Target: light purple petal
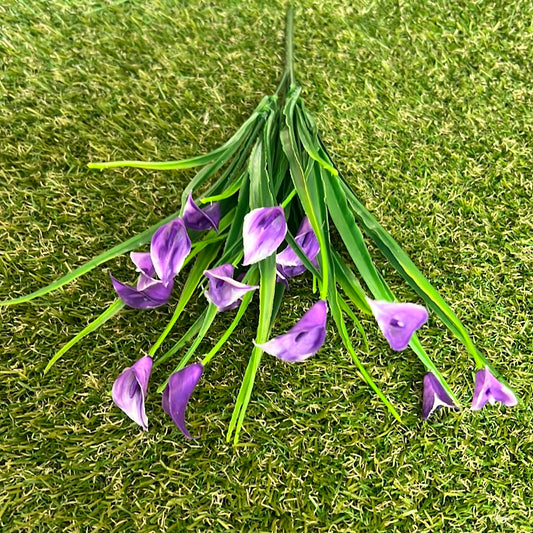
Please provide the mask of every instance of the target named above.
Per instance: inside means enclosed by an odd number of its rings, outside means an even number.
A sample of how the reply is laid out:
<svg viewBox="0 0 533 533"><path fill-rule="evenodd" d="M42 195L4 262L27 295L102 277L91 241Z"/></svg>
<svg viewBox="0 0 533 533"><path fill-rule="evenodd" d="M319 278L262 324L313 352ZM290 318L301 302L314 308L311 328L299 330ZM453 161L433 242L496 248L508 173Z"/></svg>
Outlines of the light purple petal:
<svg viewBox="0 0 533 533"><path fill-rule="evenodd" d="M253 286L242 283L233 279L234 267L230 264L224 264L209 270L204 271L204 275L208 278L209 282L208 290L205 293L206 298L212 303L218 307L219 311L222 311L234 308L236 303L249 291L257 289L259 286Z"/></svg>
<svg viewBox="0 0 533 533"><path fill-rule="evenodd" d="M159 228L152 237L150 253L154 268L156 273L163 283L167 283L177 275L183 265L185 259L191 251L191 242L188 236L184 222L181 218L177 218Z"/></svg>
<svg viewBox="0 0 533 533"><path fill-rule="evenodd" d="M146 288L140 290L125 284L117 280L111 275L111 279L113 286L119 297L124 303L130 307L138 309L148 309L158 307L167 303L170 298L173 287L173 280L166 284L156 280L152 280L152 284L145 283Z"/></svg>
<svg viewBox="0 0 533 533"><path fill-rule="evenodd" d="M136 271L144 274L149 277L153 277L156 272L149 252L131 252L130 257L132 261L136 267Z"/></svg>
<svg viewBox="0 0 533 533"><path fill-rule="evenodd" d="M135 422L146 430L148 429L148 422L145 410L145 401L148 384L152 368L152 357L145 356L141 358L133 365L125 369L115 381L112 390L112 398L115 404L121 409Z"/></svg>
<svg viewBox="0 0 533 533"><path fill-rule="evenodd" d="M199 363L195 363L184 368L170 376L167 386L163 391L162 400L162 406L165 412L170 415L176 425L188 440L193 438L187 430L185 422L185 414L187 405L191 395L199 380L203 371L203 366Z"/></svg>
<svg viewBox="0 0 533 533"><path fill-rule="evenodd" d="M325 300L320 300L310 308L294 326L286 333L280 336L276 337L265 343L256 345L266 352L283 360L290 362L300 362L315 354L321 347L325 341L326 333L327 305Z"/></svg>
<svg viewBox="0 0 533 533"><path fill-rule="evenodd" d="M152 286L157 284L161 284L161 281L157 279L150 277L145 274L141 274L138 279L136 287L137 291L143 291Z"/></svg>
<svg viewBox="0 0 533 533"><path fill-rule="evenodd" d="M449 395L434 374L429 372L424 376L423 385L423 394L422 419L426 420L436 410L442 407L449 407L455 409L459 409L459 407L455 405Z"/></svg>
<svg viewBox="0 0 533 533"><path fill-rule="evenodd" d="M518 400L512 391L506 386L496 379L490 371L488 367L477 371L475 378L475 386L471 409L474 410L479 410L488 403L493 404L496 402L500 402L507 406L513 406L517 404Z"/></svg>
<svg viewBox="0 0 533 533"><path fill-rule="evenodd" d="M367 299L376 320L380 329L393 350L400 351L407 347L413 334L421 325L425 323L428 317L427 311L423 306L411 303L405 303L378 301Z"/></svg>
<svg viewBox="0 0 533 533"><path fill-rule="evenodd" d="M244 256L243 265L248 265L256 263L272 255L283 241L287 232L287 228L283 208L279 207L258 208L253 210L244 217L243 228L243 238Z"/></svg>
<svg viewBox="0 0 533 533"><path fill-rule="evenodd" d="M303 251L307 258L317 267L316 257L320 249L317 237L314 233L307 217L304 217L298 230L295 240ZM289 245L285 249L276 256L276 264L284 268L287 277L294 277L304 272L306 268L293 249Z"/></svg>
<svg viewBox="0 0 533 533"><path fill-rule="evenodd" d="M217 202L212 203L202 209L195 203L192 197L192 193L189 194L184 210L183 218L185 225L188 229L199 231L203 231L211 229L218 231L218 227L220 219L220 204Z"/></svg>

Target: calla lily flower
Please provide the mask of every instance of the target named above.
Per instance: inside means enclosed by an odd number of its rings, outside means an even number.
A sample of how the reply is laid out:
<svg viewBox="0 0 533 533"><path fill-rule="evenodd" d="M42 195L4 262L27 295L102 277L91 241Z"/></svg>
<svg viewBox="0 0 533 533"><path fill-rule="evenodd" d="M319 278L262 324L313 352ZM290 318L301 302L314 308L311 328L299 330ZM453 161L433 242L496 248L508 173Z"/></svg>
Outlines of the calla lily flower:
<svg viewBox="0 0 533 533"><path fill-rule="evenodd" d="M442 407L449 407L455 409L459 409L459 407L455 405L449 395L434 374L429 372L424 376L423 385L423 394L422 419L426 420L436 410Z"/></svg>
<svg viewBox="0 0 533 533"><path fill-rule="evenodd" d="M243 228L243 240L244 256L243 265L250 265L258 262L273 254L284 240L287 230L287 225L285 219L284 212L282 207L275 207L258 208L251 211L244 217Z"/></svg>
<svg viewBox="0 0 533 533"><path fill-rule="evenodd" d="M181 218L177 218L160 227L154 234L151 241L150 255L155 272L164 285L171 281L178 274L183 264L185 259L191 251L191 242L188 236L184 222Z"/></svg>
<svg viewBox="0 0 533 533"><path fill-rule="evenodd" d="M307 216L302 221L295 237L296 241L306 256L314 266L317 266L316 257L320 250L319 242L312 228ZM297 276L303 273L306 269L302 262L293 249L289 245L285 249L276 256L276 263L278 271L284 279Z"/></svg>
<svg viewBox="0 0 533 533"><path fill-rule="evenodd" d="M367 298L367 301L382 332L392 349L398 351L404 350L408 345L414 332L427 321L428 315L427 311L423 306L411 303L406 303L379 301L375 301Z"/></svg>
<svg viewBox="0 0 533 533"><path fill-rule="evenodd" d="M327 304L325 300L320 300L310 308L294 326L286 333L280 336L276 337L265 343L256 345L264 351L287 362L301 362L313 355L321 348L325 340L326 334Z"/></svg>
<svg viewBox="0 0 533 533"><path fill-rule="evenodd" d="M141 358L133 365L125 369L114 382L112 389L112 398L115 404L121 409L135 422L145 430L148 430L148 422L145 410L145 400L153 362L151 357L146 356Z"/></svg>
<svg viewBox="0 0 533 533"><path fill-rule="evenodd" d="M218 227L221 213L220 208L220 204L217 202L212 203L202 209L195 203L192 197L192 193L189 194L184 210L183 218L185 225L188 229L199 231L203 231L211 229L218 231Z"/></svg>
<svg viewBox="0 0 533 533"><path fill-rule="evenodd" d="M471 409L474 410L479 410L488 403L493 404L496 402L500 402L507 406L513 406L517 404L518 400L512 391L506 386L496 379L490 371L488 367L476 371L475 382L475 386Z"/></svg>
<svg viewBox="0 0 533 533"><path fill-rule="evenodd" d="M166 388L164 389L162 397L162 406L165 412L170 415L176 425L187 439L193 438L187 430L185 423L185 413L188 402L203 372L203 367L199 362L186 367L171 375Z"/></svg>
<svg viewBox="0 0 533 533"><path fill-rule="evenodd" d="M124 303L130 307L138 309L147 309L156 308L165 304L169 301L173 289L174 283L171 279L165 286L161 281L155 280L144 275L140 276L137 288L125 284L117 280L111 275L111 279L113 286L119 297Z"/></svg>
<svg viewBox="0 0 533 533"><path fill-rule="evenodd" d="M230 264L224 264L212 269L204 271L204 275L209 279L209 287L205 294L206 298L212 303L218 307L219 311L229 310L235 307L244 295L248 292L260 288L257 286L253 286L242 283L233 279L234 271L234 267Z"/></svg>

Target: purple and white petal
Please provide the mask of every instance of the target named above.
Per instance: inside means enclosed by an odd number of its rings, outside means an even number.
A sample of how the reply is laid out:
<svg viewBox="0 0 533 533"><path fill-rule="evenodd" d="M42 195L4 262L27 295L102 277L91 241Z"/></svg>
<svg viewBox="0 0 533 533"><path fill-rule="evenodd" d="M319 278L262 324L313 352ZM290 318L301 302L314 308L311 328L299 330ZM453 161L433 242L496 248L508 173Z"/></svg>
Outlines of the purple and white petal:
<svg viewBox="0 0 533 533"><path fill-rule="evenodd" d="M166 285L159 281L149 278L153 283L144 282L145 288L141 290L138 288L132 287L117 280L111 275L111 279L113 286L119 297L124 303L130 307L138 309L146 309L155 308L164 305L169 301L173 287L173 279ZM143 274L140 278L143 279Z"/></svg>
<svg viewBox="0 0 533 533"><path fill-rule="evenodd" d="M507 406L512 406L517 405L518 401L512 390L496 379L488 367L476 371L475 382L475 386L471 409L474 410L479 410L488 403L492 405L496 402L500 402Z"/></svg>
<svg viewBox="0 0 533 533"><path fill-rule="evenodd" d="M298 230L295 240L298 244L308 259L317 267L316 257L320 250L318 240L313 230L307 217L304 217ZM276 256L276 264L283 267L288 277L294 277L304 272L306 268L292 247L288 246Z"/></svg>
<svg viewBox="0 0 533 533"><path fill-rule="evenodd" d="M112 390L112 398L115 404L121 409L135 422L145 430L148 430L148 422L145 410L145 400L152 367L152 357L145 356L141 358L133 365L125 369L114 382Z"/></svg>
<svg viewBox="0 0 533 533"><path fill-rule="evenodd" d="M218 307L219 311L222 311L234 308L246 293L258 288L258 286L253 286L242 283L233 279L234 271L234 267L230 264L224 264L209 270L204 271L204 275L208 278L209 282L208 290L205 293L206 298L212 303Z"/></svg>
<svg viewBox="0 0 533 533"><path fill-rule="evenodd" d="M186 367L171 375L162 396L162 406L165 412L170 415L173 421L187 439L193 438L187 430L185 422L185 413L188 402L203 372L203 367L199 362Z"/></svg>
<svg viewBox="0 0 533 533"><path fill-rule="evenodd" d="M256 263L272 255L283 241L287 232L287 228L283 208L278 206L276 207L258 208L251 211L244 217L243 228L243 240L244 256L243 265L248 265Z"/></svg>
<svg viewBox="0 0 533 533"><path fill-rule="evenodd" d="M398 351L404 350L408 345L414 332L427 321L428 315L427 311L423 306L411 303L406 303L378 301L367 299L379 327L392 349Z"/></svg>
<svg viewBox="0 0 533 533"><path fill-rule="evenodd" d="M188 229L199 231L203 231L211 229L218 231L218 227L220 220L221 211L220 210L220 204L217 202L212 203L202 209L195 203L192 197L192 193L189 194L184 210L183 218L185 225Z"/></svg>
<svg viewBox="0 0 533 533"><path fill-rule="evenodd" d="M185 259L189 254L191 250L191 243L184 223L181 218L177 218L159 228L152 237L150 253L154 268L157 275L163 283L167 283L177 275L182 267Z"/></svg>
<svg viewBox="0 0 533 533"><path fill-rule="evenodd" d="M422 419L426 420L436 410L442 407L449 407L455 409L459 409L459 407L455 405L449 395L434 374L429 372L424 376L423 385L423 394Z"/></svg>
<svg viewBox="0 0 533 533"><path fill-rule="evenodd" d="M149 277L153 277L156 272L152 260L150 252L131 252L130 257L132 261L136 267L136 271Z"/></svg>
<svg viewBox="0 0 533 533"><path fill-rule="evenodd" d="M287 362L301 362L313 355L321 348L325 340L326 334L327 305L325 300L320 300L310 308L294 326L286 333L274 338L267 342L262 344L256 344L262 350Z"/></svg>

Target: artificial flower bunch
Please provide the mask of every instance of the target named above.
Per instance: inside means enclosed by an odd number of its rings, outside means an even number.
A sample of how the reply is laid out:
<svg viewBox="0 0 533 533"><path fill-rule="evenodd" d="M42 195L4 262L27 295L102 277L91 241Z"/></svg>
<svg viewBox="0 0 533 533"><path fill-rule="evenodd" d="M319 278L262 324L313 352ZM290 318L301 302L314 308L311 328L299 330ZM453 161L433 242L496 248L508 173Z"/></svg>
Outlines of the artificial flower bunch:
<svg viewBox="0 0 533 533"><path fill-rule="evenodd" d="M46 371L74 344L125 307L147 310L169 304L176 279L187 267L187 275L170 321L148 353L119 375L111 388L114 403L145 430L149 427L144 405L153 368L184 350L176 369L159 388L163 409L187 438L192 438L185 424L186 406L208 363L219 353L245 314L256 292L260 300L256 335L226 438L237 443L257 372L264 352L288 363L302 362L318 352L326 340L328 318L365 380L399 421L398 413L362 365L348 333L346 319L355 325L368 348L367 335L356 313L372 314L392 350L401 351L410 346L427 371L423 381L422 419L426 419L440 407L459 408L459 402L415 334L428 319L427 306L464 345L477 366L472 407L474 411L489 403L517 404L515 395L475 346L460 320L400 247L365 208L335 166L300 95L293 68L293 11L289 9L287 17L285 74L275 94L264 98L250 117L228 142L208 154L180 161L160 162L123 161L89 164L91 168L133 167L149 169L201 168L183 192L181 209L156 225L104 253L46 287L31 294L7 301L3 305L26 301L54 290L101 264L129 251L138 278L134 286L110 277L117 299L99 316L54 355ZM287 332L274 337L271 332L292 277L309 275L318 291L316 301ZM363 231L426 305L398 302L372 260L365 241ZM160 356L157 352L196 293L205 295L206 308L185 334ZM215 345L199 360L191 361L219 313L232 313L233 321ZM331 242L331 229L335 228L345 248ZM149 243L149 251L140 250Z"/></svg>

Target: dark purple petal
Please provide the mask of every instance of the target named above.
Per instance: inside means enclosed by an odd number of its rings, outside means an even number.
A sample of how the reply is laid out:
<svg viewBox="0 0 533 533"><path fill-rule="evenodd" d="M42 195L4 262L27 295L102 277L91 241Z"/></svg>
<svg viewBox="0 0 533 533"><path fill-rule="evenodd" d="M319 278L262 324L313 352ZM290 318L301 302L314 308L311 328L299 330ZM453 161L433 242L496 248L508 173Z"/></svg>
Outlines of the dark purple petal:
<svg viewBox="0 0 533 533"><path fill-rule="evenodd" d="M156 280L150 280L154 283L149 284L148 281L144 283L145 288L141 290L125 284L117 280L111 275L111 280L116 291L119 297L124 303L130 307L138 309L146 309L158 307L167 303L170 298L173 287L173 280L166 284ZM142 284L140 279L139 283ZM143 279L142 274L141 279Z"/></svg>
<svg viewBox="0 0 533 533"><path fill-rule="evenodd" d="M249 265L258 262L273 254L283 241L287 232L287 228L283 208L279 207L258 208L253 210L245 216L243 226L243 238L244 256L243 265Z"/></svg>
<svg viewBox="0 0 533 533"><path fill-rule="evenodd" d="M493 404L496 402L500 402L507 406L513 406L517 404L518 400L512 391L506 386L496 379L490 371L488 367L477 371L475 378L475 386L471 409L474 410L479 410L488 403Z"/></svg>
<svg viewBox="0 0 533 533"><path fill-rule="evenodd" d="M423 385L423 394L422 419L426 420L433 412L441 407L449 407L455 409L459 409L459 407L455 405L450 397L435 375L429 372L424 376Z"/></svg>
<svg viewBox="0 0 533 533"><path fill-rule="evenodd" d="M411 303L405 303L378 301L367 299L373 313L380 329L393 350L400 351L407 347L413 334L421 325L425 323L428 317L427 311L423 306Z"/></svg>
<svg viewBox="0 0 533 533"><path fill-rule="evenodd" d="M208 289L205 293L206 298L211 302L218 307L219 311L227 310L236 307L244 294L250 291L258 288L258 286L251 286L240 282L233 279L234 267L230 264L225 264L203 272L209 281L209 285Z"/></svg>
<svg viewBox="0 0 533 533"><path fill-rule="evenodd" d="M181 268L185 259L191 251L191 242L188 236L184 222L181 218L177 218L159 228L152 237L150 253L154 268L156 273L163 283L167 283L177 275Z"/></svg>
<svg viewBox="0 0 533 533"><path fill-rule="evenodd" d="M321 347L325 341L326 333L327 305L325 300L320 300L310 308L294 326L286 333L280 336L276 337L265 343L256 345L266 352L283 360L290 362L300 362L315 354Z"/></svg>
<svg viewBox="0 0 533 533"><path fill-rule="evenodd" d="M313 231L307 217L304 217L298 230L295 240L298 244L308 259L317 267L316 257L320 249L317 237ZM306 268L293 249L288 245L285 249L276 256L276 264L283 268L286 277L294 277L304 272Z"/></svg>
<svg viewBox="0 0 533 533"><path fill-rule="evenodd" d="M152 357L145 356L139 359L133 366L126 368L114 382L112 390L112 398L115 404L121 409L135 422L146 430L148 429L148 422L145 410L145 401L148 384L152 368Z"/></svg>
<svg viewBox="0 0 533 533"><path fill-rule="evenodd" d="M191 230L202 231L212 229L218 232L218 227L220 219L220 204L217 202L212 203L202 209L195 203L192 197L192 193L189 194L184 210L183 219L186 227Z"/></svg>
<svg viewBox="0 0 533 533"><path fill-rule="evenodd" d="M162 396L162 406L165 412L170 415L176 425L188 440L193 438L187 430L185 423L185 414L187 405L191 395L199 380L203 371L203 367L199 362L186 367L171 375Z"/></svg>

